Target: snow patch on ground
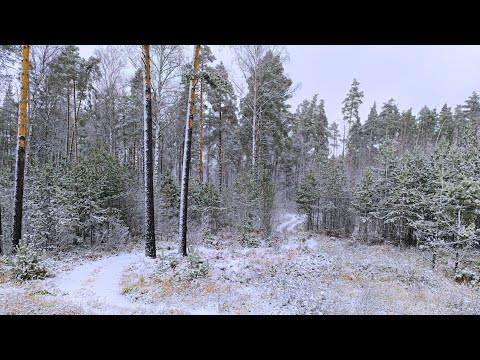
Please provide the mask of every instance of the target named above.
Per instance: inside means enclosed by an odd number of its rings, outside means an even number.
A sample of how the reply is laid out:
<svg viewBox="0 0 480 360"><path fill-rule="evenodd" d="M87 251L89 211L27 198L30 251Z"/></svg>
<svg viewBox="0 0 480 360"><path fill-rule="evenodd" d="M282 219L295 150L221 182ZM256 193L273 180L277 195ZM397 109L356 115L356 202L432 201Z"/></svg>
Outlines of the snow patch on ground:
<svg viewBox="0 0 480 360"><path fill-rule="evenodd" d="M58 287L60 294L94 312L99 311L104 313L108 313L112 310L116 311L127 310L135 310L136 306L127 297L122 294L122 290L120 286L121 277L125 269L133 264L141 263L146 266L154 264L154 260L145 257L143 250L136 252L107 257L102 259L88 262L66 273L59 275L55 280L56 286Z"/></svg>

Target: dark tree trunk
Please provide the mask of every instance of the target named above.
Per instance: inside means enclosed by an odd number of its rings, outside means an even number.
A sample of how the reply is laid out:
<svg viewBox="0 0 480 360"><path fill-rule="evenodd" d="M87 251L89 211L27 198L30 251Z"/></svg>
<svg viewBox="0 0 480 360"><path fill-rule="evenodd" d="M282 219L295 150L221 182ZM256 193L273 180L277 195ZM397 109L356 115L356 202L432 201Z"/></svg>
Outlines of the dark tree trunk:
<svg viewBox="0 0 480 360"><path fill-rule="evenodd" d="M69 131L70 133L70 90L69 85L68 83L67 90L67 122L66 141L66 157L68 160L69 154L70 136Z"/></svg>
<svg viewBox="0 0 480 360"><path fill-rule="evenodd" d="M194 77L191 81L191 86L189 90L190 94L189 99L188 108L185 131L185 142L184 146L182 170L181 184L180 207L179 232L180 244L179 251L183 256L187 256L187 221L188 199L188 188L190 168L191 152L191 145L194 113L195 97L195 89L198 81L196 77L198 69L200 45L195 45L193 72Z"/></svg>
<svg viewBox="0 0 480 360"><path fill-rule="evenodd" d="M76 84L74 79L73 82L73 112L74 114L72 134L70 146L70 159L74 158L73 157L73 148L75 143L75 139L77 127L76 120Z"/></svg>
<svg viewBox="0 0 480 360"><path fill-rule="evenodd" d="M4 254L3 253L3 237L2 220L2 213L1 202L0 204L0 255Z"/></svg>
<svg viewBox="0 0 480 360"><path fill-rule="evenodd" d="M218 157L219 169L219 190L220 194L222 192L223 178L223 150L222 145L223 147L222 138L222 116L221 105L220 103L219 118L219 127L218 131L219 149Z"/></svg>
<svg viewBox="0 0 480 360"><path fill-rule="evenodd" d="M199 149L198 170L198 177L201 184L203 184L203 76L204 62L202 58L202 75L200 89L200 93L199 116Z"/></svg>
<svg viewBox="0 0 480 360"><path fill-rule="evenodd" d="M152 135L153 131L152 120L151 78L150 75L150 50L149 45L143 45L143 53L145 72L145 100L144 123L144 170L145 192L145 236L146 240L145 251L146 256L153 258L156 257L155 231L154 214L154 204L153 181L153 153L152 148L153 144Z"/></svg>
<svg viewBox="0 0 480 360"><path fill-rule="evenodd" d="M457 247L456 249L455 258L454 273L456 274L458 270L459 262L459 251Z"/></svg>
<svg viewBox="0 0 480 360"><path fill-rule="evenodd" d="M24 181L26 145L26 133L27 111L28 88L29 82L29 45L23 45L22 52L21 92L20 111L19 117L18 132L17 152L16 171L14 213L12 237L12 252L15 253L20 241L22 233L23 201Z"/></svg>

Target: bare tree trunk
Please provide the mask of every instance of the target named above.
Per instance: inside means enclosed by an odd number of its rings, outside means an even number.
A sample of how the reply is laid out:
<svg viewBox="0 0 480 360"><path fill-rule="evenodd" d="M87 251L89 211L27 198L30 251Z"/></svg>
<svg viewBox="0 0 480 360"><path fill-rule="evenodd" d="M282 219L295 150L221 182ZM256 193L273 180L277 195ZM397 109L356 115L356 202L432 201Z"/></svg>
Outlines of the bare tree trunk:
<svg viewBox="0 0 480 360"><path fill-rule="evenodd" d="M75 133L75 160L78 161L78 118L82 100L82 98L80 98L78 105L78 109L77 107L76 111L74 107L75 117L74 121Z"/></svg>
<svg viewBox="0 0 480 360"><path fill-rule="evenodd" d="M210 179L210 146L207 146L206 163L206 182L208 183Z"/></svg>
<svg viewBox="0 0 480 360"><path fill-rule="evenodd" d="M457 240L456 242L458 242L454 245L455 249L455 256L454 273L456 274L458 269L459 261L459 246L460 239L461 219L461 212L459 208L458 211L458 215L457 232L456 236Z"/></svg>
<svg viewBox="0 0 480 360"><path fill-rule="evenodd" d="M160 164L160 143L161 139L160 124L160 115L157 115L158 118L155 131L155 145L154 166L154 187L156 188L159 181L160 174L159 170Z"/></svg>
<svg viewBox="0 0 480 360"><path fill-rule="evenodd" d="M70 159L74 158L73 157L73 149L75 140L76 128L76 87L75 80L73 80L73 103L74 121L73 125L71 141L70 146Z"/></svg>
<svg viewBox="0 0 480 360"><path fill-rule="evenodd" d="M161 140L160 157L160 177L163 173L163 152L164 142L164 138L162 135Z"/></svg>
<svg viewBox="0 0 480 360"><path fill-rule="evenodd" d="M145 192L145 239L146 237L145 253L147 257L156 258L154 209L153 176L152 129L152 98L150 68L150 45L143 45L143 58L145 70L145 95L144 118L144 170Z"/></svg>
<svg viewBox="0 0 480 360"><path fill-rule="evenodd" d="M193 72L193 77L191 81L191 86L189 90L189 110L187 114L185 133L185 140L183 158L182 172L181 185L180 206L179 235L180 240L179 251L183 256L187 256L187 249L186 245L187 235L187 221L188 199L188 185L190 168L191 146L194 113L195 97L195 90L197 82L196 76L198 71L199 55L201 45L195 45Z"/></svg>
<svg viewBox="0 0 480 360"><path fill-rule="evenodd" d="M223 155L222 150L223 152L222 143L222 117L221 104L220 102L219 119L219 128L218 132L219 140L219 151L218 155L219 171L219 190L220 194L222 192L223 178Z"/></svg>
<svg viewBox="0 0 480 360"><path fill-rule="evenodd" d="M178 175L179 183L181 183L182 175L182 167L184 155L185 139L182 143L181 150L179 156L180 154L180 159L178 163Z"/></svg>
<svg viewBox="0 0 480 360"><path fill-rule="evenodd" d="M3 237L2 220L2 214L1 201L0 203L0 255L4 254L3 253Z"/></svg>
<svg viewBox="0 0 480 360"><path fill-rule="evenodd" d="M66 156L68 160L69 154L70 136L69 131L70 133L70 89L68 84L67 89L67 122L66 141Z"/></svg>
<svg viewBox="0 0 480 360"><path fill-rule="evenodd" d="M19 244L21 238L22 232L23 202L24 180L25 159L26 149L26 136L28 92L29 80L29 45L23 45L22 50L22 63L21 86L21 92L20 111L18 127L18 136L16 162L16 177L14 213L12 237L12 253L16 253L16 248Z"/></svg>
<svg viewBox="0 0 480 360"><path fill-rule="evenodd" d="M253 112L252 133L252 169L254 174L256 173L255 168L256 170L256 156L257 156L256 152L257 144L256 140L257 128L257 83L256 70L254 73L254 78L253 99Z"/></svg>
<svg viewBox="0 0 480 360"><path fill-rule="evenodd" d="M203 130L203 75L202 77L200 81L200 92L199 115L199 150L198 171L198 176L201 183L203 184ZM203 59L202 60L202 76L203 74L204 64Z"/></svg>

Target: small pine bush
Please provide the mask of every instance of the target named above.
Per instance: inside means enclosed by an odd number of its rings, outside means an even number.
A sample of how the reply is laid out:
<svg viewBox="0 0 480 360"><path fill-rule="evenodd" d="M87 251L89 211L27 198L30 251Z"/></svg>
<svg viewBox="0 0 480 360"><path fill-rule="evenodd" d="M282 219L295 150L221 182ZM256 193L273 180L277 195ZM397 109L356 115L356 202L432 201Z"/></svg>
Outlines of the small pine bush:
<svg viewBox="0 0 480 360"><path fill-rule="evenodd" d="M12 261L12 268L13 274L16 279L24 281L29 280L44 279L50 275L44 261L32 248L25 244L20 244L17 248L17 252Z"/></svg>
<svg viewBox="0 0 480 360"><path fill-rule="evenodd" d="M200 278L207 278L209 271L209 266L208 261L202 258L197 252L192 249L190 249L188 256L188 266L190 271L188 276L189 280Z"/></svg>

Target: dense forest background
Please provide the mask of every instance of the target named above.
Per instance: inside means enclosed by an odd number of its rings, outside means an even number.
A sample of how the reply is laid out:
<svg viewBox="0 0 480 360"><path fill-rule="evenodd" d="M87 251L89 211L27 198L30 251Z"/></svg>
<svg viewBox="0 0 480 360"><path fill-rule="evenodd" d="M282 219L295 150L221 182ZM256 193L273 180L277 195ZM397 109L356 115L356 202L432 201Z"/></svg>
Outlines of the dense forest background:
<svg viewBox="0 0 480 360"><path fill-rule="evenodd" d="M292 80L285 73L283 52L278 47L257 45L231 47L246 87L236 85L222 63L214 65L215 55L208 46L202 45L198 67L204 75L197 83L193 125L188 218L190 243L233 237L251 247L259 238L270 238L275 217L287 209L295 209L307 215L306 229L338 237L353 237L359 241L393 243L400 246L414 246L433 250L432 263L439 249L453 251L457 259L455 267L477 249L480 224L480 164L479 160L480 98L475 92L462 104L446 104L440 109L424 107L416 114L410 109L399 109L393 98L382 104L362 104L371 108L367 119L360 119L359 112L363 97L360 83L355 78L346 93L342 109L346 126L328 120L321 94L305 100L294 110L288 106L293 91ZM121 244L142 239L144 231L144 78L140 46L102 46L88 59L83 59L75 45L32 45L30 52L30 81L28 101L27 148L24 206L23 240L35 248L51 251L73 247ZM157 240L178 238L180 188L190 80L192 76L192 60L189 47L173 45L151 45L153 140L153 187ZM0 118L0 192L2 251L8 254L12 235L16 149L19 109L20 47L2 45L0 52L1 91ZM134 68L133 76L127 75L127 68Z"/></svg>

